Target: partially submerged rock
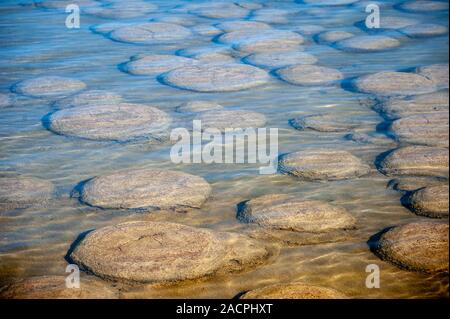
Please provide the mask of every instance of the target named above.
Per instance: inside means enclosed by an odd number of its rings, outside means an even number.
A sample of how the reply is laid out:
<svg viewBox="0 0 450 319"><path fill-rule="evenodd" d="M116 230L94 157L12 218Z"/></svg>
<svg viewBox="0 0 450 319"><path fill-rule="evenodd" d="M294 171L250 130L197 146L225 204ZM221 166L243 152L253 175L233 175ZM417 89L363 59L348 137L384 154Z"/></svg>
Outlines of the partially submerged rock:
<svg viewBox="0 0 450 319"><path fill-rule="evenodd" d="M437 90L436 84L433 81L426 77L418 74L413 73L386 71L380 72L359 77L353 83L355 88L360 92L386 96L395 95L412 95L430 93Z"/></svg>
<svg viewBox="0 0 450 319"><path fill-rule="evenodd" d="M122 42L138 44L149 44L147 45L166 43L172 43L186 39L192 36L192 32L188 29L182 26L170 23L154 22L150 22L148 23L143 23L120 27L121 28L116 29L110 33L110 37L114 40Z"/></svg>
<svg viewBox="0 0 450 319"><path fill-rule="evenodd" d="M144 211L159 210L184 210L192 208L200 208L210 195L211 191L210 185L201 177L181 172L175 171L147 169L132 169L124 171L96 177L86 182L80 191L80 200L85 203L94 207L118 209L132 209Z"/></svg>
<svg viewBox="0 0 450 319"><path fill-rule="evenodd" d="M390 133L398 142L422 145L445 147L449 147L449 116L448 112L444 112L440 113L437 112L428 114L414 115L395 120L390 126Z"/></svg>
<svg viewBox="0 0 450 319"><path fill-rule="evenodd" d="M412 38L423 38L428 37L439 36L444 35L448 33L448 29L446 26L435 24L429 23L425 24L418 24L406 27L399 30L399 31Z"/></svg>
<svg viewBox="0 0 450 319"><path fill-rule="evenodd" d="M86 87L85 83L79 80L64 77L56 76L41 76L34 78L25 80L20 82L13 86L12 90L17 93L33 97L42 98L55 98L64 97L78 92L82 90Z"/></svg>
<svg viewBox="0 0 450 319"><path fill-rule="evenodd" d="M395 48L401 45L400 41L394 38L386 36L376 35L369 35L365 36L356 36L339 41L335 43L336 48L344 51L351 52L358 52L362 53L383 51Z"/></svg>
<svg viewBox="0 0 450 319"><path fill-rule="evenodd" d="M120 94L113 92L101 90L89 90L57 101L53 104L57 109L63 109L81 106L86 105L109 104L113 104L122 102L122 98Z"/></svg>
<svg viewBox="0 0 450 319"><path fill-rule="evenodd" d="M375 251L379 257L407 270L431 273L440 272L448 272L449 262L449 226L445 224L441 224L428 222L415 222L408 224L395 227L382 234L375 247Z"/></svg>
<svg viewBox="0 0 450 319"><path fill-rule="evenodd" d="M346 139L355 142L359 144L369 144L387 146L391 146L396 145L396 142L389 138L384 134L376 133L376 132L368 134L364 133L353 132L346 135L345 136Z"/></svg>
<svg viewBox="0 0 450 319"><path fill-rule="evenodd" d="M344 40L355 36L354 34L346 31L327 31L321 33L316 36L316 41L321 44L330 44L334 43L338 41Z"/></svg>
<svg viewBox="0 0 450 319"><path fill-rule="evenodd" d="M256 21L272 24L284 24L289 22L289 20L288 16L294 12L283 9L267 8L263 8L253 12L251 16L251 20Z"/></svg>
<svg viewBox="0 0 450 319"><path fill-rule="evenodd" d="M296 129L301 130L310 129L321 132L342 132L349 131L358 127L364 124L362 121L355 118L348 118L341 116L338 114L314 114L312 115L301 116L290 120L289 123Z"/></svg>
<svg viewBox="0 0 450 319"><path fill-rule="evenodd" d="M379 170L386 175L402 175L425 176L440 176L444 177L448 176L448 164L449 162L448 149L424 146L406 146L391 151L379 162Z"/></svg>
<svg viewBox="0 0 450 319"><path fill-rule="evenodd" d="M179 68L171 71L163 75L162 80L167 84L177 88L201 92L226 92L243 90L266 84L270 78L268 74L264 71L255 67L248 65L229 63L219 64L199 66L192 66Z"/></svg>
<svg viewBox="0 0 450 319"><path fill-rule="evenodd" d="M444 178L434 177L399 177L389 181L388 186L398 191L409 192L415 191L426 187L440 185L444 183L448 183L448 179Z"/></svg>
<svg viewBox="0 0 450 319"><path fill-rule="evenodd" d="M210 3L204 3L196 4L196 8L193 8L190 12L199 16L209 18L222 19L243 18L249 15L250 11L249 10L238 5L234 3L218 2L214 3L208 2Z"/></svg>
<svg viewBox="0 0 450 319"><path fill-rule="evenodd" d="M330 85L339 81L344 78L343 74L339 71L331 68L313 65L293 65L277 70L276 73L281 79L292 84L304 86L325 85Z"/></svg>
<svg viewBox="0 0 450 319"><path fill-rule="evenodd" d="M448 218L449 214L449 187L448 182L447 184L443 184L425 187L417 190L407 196L405 203L408 208L418 215L435 218Z"/></svg>
<svg viewBox="0 0 450 319"><path fill-rule="evenodd" d="M201 113L194 119L201 120L202 130L212 129L216 129L223 132L227 129L234 129L240 128L244 129L249 128L259 128L263 127L266 123L266 117L261 113L239 110L222 110L213 110Z"/></svg>
<svg viewBox="0 0 450 319"><path fill-rule="evenodd" d="M422 12L430 12L443 11L448 10L449 6L448 2L446 1L439 1L419 0L410 0L412 1L407 1L400 4L398 7L399 8L406 11L413 12L417 12L421 13Z"/></svg>
<svg viewBox="0 0 450 319"><path fill-rule="evenodd" d="M62 135L71 136L93 140L114 141L129 141L139 139L145 139L151 142L160 142L168 137L168 129L171 119L168 114L154 107L140 104L118 103L111 104L101 104L87 105L60 110L49 115L45 123L51 131Z"/></svg>
<svg viewBox="0 0 450 319"><path fill-rule="evenodd" d="M449 65L448 63L446 64L435 64L426 66L418 67L416 70L417 73L431 80L436 85L440 88L444 88L448 89L449 87Z"/></svg>
<svg viewBox="0 0 450 319"><path fill-rule="evenodd" d="M333 289L317 286L300 283L293 283L289 284L276 284L253 290L247 292L241 296L241 299L344 299L347 297L340 292Z"/></svg>
<svg viewBox="0 0 450 319"><path fill-rule="evenodd" d="M51 200L54 195L54 185L49 181L33 177L17 176L19 177L0 177L0 212L4 212L10 210L46 205Z"/></svg>
<svg viewBox="0 0 450 319"><path fill-rule="evenodd" d="M141 55L135 58L133 58L127 63L123 66L123 70L131 74L138 75L150 75L159 74L170 71L177 68L194 65L198 64L198 61L193 59L172 55L158 55Z"/></svg>
<svg viewBox="0 0 450 319"><path fill-rule="evenodd" d="M370 170L369 166L365 164L358 158L346 151L334 150L322 150L308 150L291 153L281 156L279 160L279 171L289 174L304 180L339 180L355 178L368 174Z"/></svg>
<svg viewBox="0 0 450 319"><path fill-rule="evenodd" d="M226 21L218 24L215 26L224 32L231 32L245 30L253 30L258 31L267 30L272 28L271 26L265 23L256 21L242 20L235 20L231 21Z"/></svg>
<svg viewBox="0 0 450 319"><path fill-rule="evenodd" d="M75 248L70 256L73 261L84 269L100 277L118 281L148 283L170 283L197 279L208 276L244 270L258 265L270 256L269 250L257 242L244 236L230 233L220 233L201 228L196 228L179 224L159 222L140 221L124 223L102 228L89 233Z"/></svg>
<svg viewBox="0 0 450 319"><path fill-rule="evenodd" d="M214 110L222 110L224 106L222 106L216 102L210 101L198 100L194 100L196 101L191 101L183 103L176 108L176 111L182 113L197 113Z"/></svg>
<svg viewBox="0 0 450 319"><path fill-rule="evenodd" d="M119 296L118 292L108 284L96 279L89 277L82 277L80 280L80 288L68 288L66 285L67 276L42 276L40 277L33 277L21 280L18 281L0 288L0 298L3 299L115 299Z"/></svg>
<svg viewBox="0 0 450 319"><path fill-rule="evenodd" d="M244 58L244 62L260 67L267 68L278 68L296 64L313 64L317 62L317 58L313 55L308 53L297 51L291 51L285 52L272 52L258 53L252 54Z"/></svg>

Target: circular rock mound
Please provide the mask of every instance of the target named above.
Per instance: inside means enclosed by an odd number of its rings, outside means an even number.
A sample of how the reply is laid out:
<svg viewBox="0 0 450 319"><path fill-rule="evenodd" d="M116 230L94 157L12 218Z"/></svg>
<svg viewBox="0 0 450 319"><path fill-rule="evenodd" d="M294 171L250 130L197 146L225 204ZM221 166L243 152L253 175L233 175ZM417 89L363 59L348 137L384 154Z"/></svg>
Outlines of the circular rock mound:
<svg viewBox="0 0 450 319"><path fill-rule="evenodd" d="M403 10L411 12L428 12L443 11L448 10L449 6L449 5L447 1L438 1L418 0L414 0L410 1L407 1L399 5L398 7Z"/></svg>
<svg viewBox="0 0 450 319"><path fill-rule="evenodd" d="M431 273L440 272L448 272L449 262L449 226L444 224L440 224L428 222L416 222L400 226L395 227L381 235L376 247L376 253L383 259L408 270Z"/></svg>
<svg viewBox="0 0 450 319"><path fill-rule="evenodd" d="M355 227L356 219L343 208L331 205L327 203L318 201L296 199L283 194L274 194L259 197L246 202L243 207L238 213L238 217L242 222L253 223L265 228L281 230L287 230L295 232L307 232L314 233L327 232L342 229L350 229Z"/></svg>
<svg viewBox="0 0 450 319"><path fill-rule="evenodd" d="M227 129L231 129L240 128L244 129L249 128L259 128L263 127L266 123L266 117L261 113L238 110L213 110L211 111L203 112L194 119L201 120L202 130L212 129L216 129L223 132Z"/></svg>
<svg viewBox="0 0 450 319"><path fill-rule="evenodd" d="M166 113L154 107L137 104L120 103L118 104L105 104L87 105L60 110L49 115L47 120L49 129L58 134L94 140L113 141L129 141L137 139L146 139L152 142L160 142L165 139L168 133L168 129L171 119Z"/></svg>
<svg viewBox="0 0 450 319"><path fill-rule="evenodd" d="M243 18L249 15L250 11L234 3L216 2L218 3L212 3L198 4L196 8L190 11L190 12L199 16L208 18L225 19L239 18Z"/></svg>
<svg viewBox="0 0 450 319"><path fill-rule="evenodd" d="M327 181L349 179L359 177L368 174L370 170L369 166L365 164L358 158L346 151L334 150L305 150L284 155L279 158L279 171L292 175L304 180L329 180Z"/></svg>
<svg viewBox="0 0 450 319"><path fill-rule="evenodd" d="M345 295L335 290L328 288L318 286L308 285L301 283L292 283L290 284L280 284L272 285L257 289L247 292L239 298L244 299L344 299L347 297Z"/></svg>
<svg viewBox="0 0 450 319"><path fill-rule="evenodd" d="M59 100L54 103L54 106L59 109L63 109L87 105L108 104L112 104L119 103L123 100L120 94L108 91L98 90L89 90L78 94Z"/></svg>
<svg viewBox="0 0 450 319"><path fill-rule="evenodd" d="M448 29L446 26L435 24L417 24L415 25L410 26L400 29L399 31L412 38L423 38L428 37L439 36L444 35L448 33Z"/></svg>
<svg viewBox="0 0 450 319"><path fill-rule="evenodd" d="M421 75L424 76L432 81L440 88L449 88L449 65L448 63L446 64L435 64L427 66L420 67L416 69L416 72Z"/></svg>
<svg viewBox="0 0 450 319"><path fill-rule="evenodd" d="M295 129L300 130L310 129L321 132L342 132L349 131L361 125L361 121L356 120L342 117L337 114L317 114L311 115L303 116L289 120L289 124L295 128Z"/></svg>
<svg viewBox="0 0 450 319"><path fill-rule="evenodd" d="M198 63L198 61L189 58L171 55L142 55L135 58L132 58L130 62L126 63L123 68L124 71L135 75L148 75L159 74L170 71L177 68L194 65Z"/></svg>
<svg viewBox="0 0 450 319"><path fill-rule="evenodd" d="M354 87L359 91L365 93L388 96L393 95L412 95L429 93L437 90L435 83L429 79L421 75L412 73L400 72L386 71L368 75L357 78L354 82Z"/></svg>
<svg viewBox="0 0 450 319"><path fill-rule="evenodd" d="M387 175L398 175L433 176L448 176L448 168L449 160L448 149L424 146L406 146L393 150L384 157L379 164L379 168L381 172Z"/></svg>
<svg viewBox="0 0 450 319"><path fill-rule="evenodd" d="M331 44L335 42L347 39L355 36L354 34L349 32L343 31L327 31L321 33L316 37L316 41L321 44Z"/></svg>
<svg viewBox="0 0 450 319"><path fill-rule="evenodd" d="M22 280L19 281L0 288L0 298L3 299L118 299L118 292L101 281L86 277L81 278L80 283L80 288L75 288L71 289L66 287L66 276L44 276L40 277L34 277Z"/></svg>
<svg viewBox="0 0 450 319"><path fill-rule="evenodd" d="M72 252L70 256L73 261L84 269L100 277L120 281L150 283L165 283L199 278L222 272L243 270L244 266L254 266L269 256L268 251L254 241L244 236L224 233L216 233L210 230L171 223L142 221L140 222L130 222L102 228L89 233ZM236 265L231 265L233 258Z"/></svg>
<svg viewBox="0 0 450 319"><path fill-rule="evenodd" d="M190 30L182 26L174 24L166 23L151 22L149 23L144 23L121 27L111 32L110 37L114 40L122 42L138 44L150 44L170 43L180 41L190 37L192 34Z"/></svg>
<svg viewBox="0 0 450 319"><path fill-rule="evenodd" d="M197 25L198 20L195 16L188 14L176 14L178 15L170 14L172 15L163 16L150 20L153 22L161 22L175 24L181 25L187 27L191 27Z"/></svg>
<svg viewBox="0 0 450 319"><path fill-rule="evenodd" d="M331 68L313 65L293 65L277 70L276 73L280 78L287 82L292 84L304 86L325 85L330 85L339 81L344 78L343 74L339 71Z"/></svg>
<svg viewBox="0 0 450 319"><path fill-rule="evenodd" d="M221 30L214 26L209 24L196 24L195 26L191 27L191 31L199 35L204 36L214 36L218 35L222 33L222 30Z"/></svg>
<svg viewBox="0 0 450 319"><path fill-rule="evenodd" d="M418 215L435 218L448 218L449 214L449 184L442 184L427 187L417 190L408 196L406 202L406 206L410 208L412 211Z"/></svg>
<svg viewBox="0 0 450 319"><path fill-rule="evenodd" d="M81 201L94 207L120 209L133 209L147 211L158 209L182 210L192 208L200 208L207 199L211 191L210 185L201 177L181 172L147 169L134 169L97 177L90 180L83 185L80 195Z"/></svg>
<svg viewBox="0 0 450 319"><path fill-rule="evenodd" d="M21 176L17 177L0 177L0 212L5 211L36 206L44 205L53 197L54 191L54 187L52 183L45 180L32 177L24 177Z"/></svg>
<svg viewBox="0 0 450 319"><path fill-rule="evenodd" d="M449 116L448 112L443 112L441 113L436 113L415 115L395 120L390 126L390 130L395 139L400 142L404 142L414 144L432 146L449 147Z"/></svg>
<svg viewBox="0 0 450 319"><path fill-rule="evenodd" d="M51 98L62 97L70 95L78 92L82 90L86 87L85 83L79 80L64 77L56 76L43 76L35 78L22 81L15 85L12 90L17 93L33 97L42 98Z"/></svg>
<svg viewBox="0 0 450 319"><path fill-rule="evenodd" d="M235 21L228 21L217 24L216 27L223 31L224 32L231 32L245 30L253 30L258 31L271 29L272 27L268 24L256 21L242 20L237 20Z"/></svg>
<svg viewBox="0 0 450 319"><path fill-rule="evenodd" d="M413 115L418 115L426 113L436 113L449 112L449 95L448 91L440 91L431 93L405 97L397 97L391 98L376 104L373 108L384 116L390 120L392 120Z"/></svg>
<svg viewBox="0 0 450 319"><path fill-rule="evenodd" d="M200 92L226 92L243 90L266 84L270 78L268 74L262 70L252 66L240 64L226 63L228 64L220 64L184 67L173 70L163 75L162 80L167 84L178 88Z"/></svg>
<svg viewBox="0 0 450 319"><path fill-rule="evenodd" d="M389 181L388 186L397 191L410 192L418 190L422 188L433 186L439 186L448 181L449 180L445 178L427 177L399 177L401 178L396 178Z"/></svg>
<svg viewBox="0 0 450 319"><path fill-rule="evenodd" d="M283 9L266 8L262 8L253 12L251 16L251 20L256 21L272 24L285 24L289 22L289 20L288 15L293 13L294 12Z"/></svg>
<svg viewBox="0 0 450 319"><path fill-rule="evenodd" d="M222 106L216 102L210 101L203 101L197 100L199 101L192 101L186 102L180 105L176 108L176 111L180 113L197 113L214 110L219 110L223 109L223 106Z"/></svg>
<svg viewBox="0 0 450 319"><path fill-rule="evenodd" d="M274 52L258 53L252 54L244 58L244 62L260 67L265 68L278 68L285 67L290 65L299 64L313 64L317 62L317 59L314 55L297 51L287 52Z"/></svg>
<svg viewBox="0 0 450 319"><path fill-rule="evenodd" d="M338 49L349 52L365 53L370 52L376 52L383 51L395 48L399 46L401 42L396 39L386 36L356 36L336 42L335 45Z"/></svg>

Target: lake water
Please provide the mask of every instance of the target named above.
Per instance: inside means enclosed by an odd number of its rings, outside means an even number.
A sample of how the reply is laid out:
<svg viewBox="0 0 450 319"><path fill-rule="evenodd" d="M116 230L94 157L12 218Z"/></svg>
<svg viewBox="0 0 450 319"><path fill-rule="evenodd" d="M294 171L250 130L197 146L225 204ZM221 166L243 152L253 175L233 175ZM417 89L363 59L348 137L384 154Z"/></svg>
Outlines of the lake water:
<svg viewBox="0 0 450 319"><path fill-rule="evenodd" d="M366 242L374 234L386 227L427 218L416 216L400 204L401 193L386 187L390 179L377 171L374 162L377 155L397 146L393 141L384 145L360 144L347 140L344 133L323 133L310 130L298 131L289 126L288 120L299 115L328 111L345 118L356 114L368 123L357 131L373 132L384 119L360 101L367 95L349 91L339 86L305 87L292 85L273 77L267 85L242 91L225 93L197 93L161 84L154 76L134 76L121 71L118 66L137 53L172 54L181 49L199 47L218 46L212 40L213 36L199 36L173 44L139 45L116 42L103 35L92 32L90 27L113 20L81 13L81 29L68 30L65 25L66 14L62 11L34 7L31 1L15 1L3 0L0 4L0 93L8 93L11 86L19 81L43 75L56 75L80 79L91 89L107 90L121 94L126 101L157 106L177 119L184 120L174 109L181 103L198 99L215 101L228 108L262 112L268 119L267 127L278 128L280 154L310 148L327 148L350 151L372 167L370 176L350 180L330 182L303 182L285 175L259 175L259 165L249 164L223 165L173 164L170 159L170 145L150 146L143 143L96 142L56 135L43 127L41 119L53 109L51 100L23 98L13 106L0 109L0 175L5 176L27 175L52 181L57 189L57 196L47 207L11 211L0 216L0 284L27 277L53 274L64 275L67 263L64 258L71 243L82 231L134 220L169 221L219 230L241 232L246 226L236 221L236 203L258 196L273 193L292 194L299 198L324 200L347 208L358 220L355 238L349 241L281 249L278 257L269 263L252 271L185 285L155 289L143 286L121 288L122 298L167 298L171 297L214 298L230 298L241 292L270 284L297 281L334 288L353 298L388 298L441 297L448 296L448 277L405 271L381 260L371 253ZM180 170L204 177L212 185L212 195L201 209L184 213L165 212L141 213L91 208L70 197L71 191L82 180L123 169L136 167ZM394 50L364 54L343 52L326 45L319 45L306 34L305 51L318 57L317 64L339 69L348 78L384 70L402 70L435 63L448 63L448 35L416 39L402 38L402 45ZM318 16L295 10L308 9L309 5L287 1L258 1L268 8L286 9L292 12L285 23L272 25L277 29L294 30L303 25L318 25L328 30L343 30L365 35L354 23L367 18L364 10L366 2L342 7L328 7ZM448 11L422 14L403 12L392 7L400 1L376 1L385 5L381 7L381 15L409 17L424 22L448 24ZM142 17L122 20L128 22L142 22L175 14L173 9L193 1L147 1L158 5L158 11ZM369 289L365 287L366 265L375 263L381 268L381 289ZM225 19L204 18L191 14L190 18L201 24L213 25Z"/></svg>

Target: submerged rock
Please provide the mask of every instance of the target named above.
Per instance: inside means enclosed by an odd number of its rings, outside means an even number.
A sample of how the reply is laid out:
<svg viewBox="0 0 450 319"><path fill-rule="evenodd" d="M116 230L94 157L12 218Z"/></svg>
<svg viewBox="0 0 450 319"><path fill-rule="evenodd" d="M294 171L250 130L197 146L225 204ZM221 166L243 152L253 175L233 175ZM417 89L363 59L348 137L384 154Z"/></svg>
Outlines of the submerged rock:
<svg viewBox="0 0 450 319"><path fill-rule="evenodd" d="M119 293L108 284L90 277L81 277L80 288L67 288L66 283L66 276L43 276L41 277L35 277L24 279L0 288L0 298L3 299L115 299L119 297Z"/></svg>
<svg viewBox="0 0 450 319"><path fill-rule="evenodd" d="M289 284L278 284L272 285L257 289L247 292L240 297L242 299L344 299L347 297L345 295L333 289L317 286L309 285L301 283L293 283Z"/></svg>
<svg viewBox="0 0 450 319"><path fill-rule="evenodd" d="M32 207L39 206L43 206L51 200L54 194L55 189L52 183L49 181L33 177L17 176L19 177L0 177L0 212L4 212L10 210Z"/></svg>
<svg viewBox="0 0 450 319"><path fill-rule="evenodd" d="M42 98L51 98L64 97L78 92L86 88L86 84L79 80L64 77L56 76L42 76L22 81L13 86L12 91L21 94L33 97Z"/></svg>
<svg viewBox="0 0 450 319"><path fill-rule="evenodd" d="M319 33L324 31L325 29L325 28L319 25L315 25L303 24L302 25L296 26L294 30L295 31L303 35L310 36L312 36Z"/></svg>
<svg viewBox="0 0 450 319"><path fill-rule="evenodd" d="M273 28L268 24L262 22L245 20L237 20L233 21L226 21L218 24L215 26L224 32L231 32L245 30L252 30L259 31L271 29Z"/></svg>
<svg viewBox="0 0 450 319"><path fill-rule="evenodd" d="M166 283L197 279L202 277L244 270L258 265L270 256L270 252L266 247L251 239L241 235L226 233L219 233L206 229L171 223L143 221L124 223L99 229L88 234L75 248L70 256L73 261L84 269L100 277L119 281L149 283Z"/></svg>
<svg viewBox="0 0 450 319"><path fill-rule="evenodd" d="M394 150L388 153L379 163L379 169L383 174L390 175L436 176L440 176L444 177L448 176L448 164L449 162L448 149L424 146L406 146Z"/></svg>
<svg viewBox="0 0 450 319"><path fill-rule="evenodd" d="M420 38L436 36L444 35L448 33L448 29L447 27L442 25L434 24L428 23L430 24L418 24L406 27L399 30L401 32L412 38Z"/></svg>
<svg viewBox="0 0 450 319"><path fill-rule="evenodd" d="M296 64L313 64L317 62L317 59L314 55L302 52L296 51L290 51L286 52L274 52L258 53L252 54L244 58L244 62L260 67L267 68L278 68Z"/></svg>
<svg viewBox="0 0 450 319"><path fill-rule="evenodd" d="M119 103L123 100L120 94L113 92L101 90L90 90L56 101L53 105L59 109L63 109L87 105L108 104L112 104Z"/></svg>
<svg viewBox="0 0 450 319"><path fill-rule="evenodd" d="M447 184L443 184L425 187L417 190L407 196L405 204L409 208L418 215L435 218L448 218L449 214L449 187L448 182Z"/></svg>
<svg viewBox="0 0 450 319"><path fill-rule="evenodd" d="M330 85L339 81L344 78L343 74L339 71L331 68L313 65L293 65L277 70L276 73L281 79L292 84L305 86L322 85Z"/></svg>
<svg viewBox="0 0 450 319"><path fill-rule="evenodd" d="M390 132L394 138L401 142L423 145L433 146L448 147L449 145L449 116L448 112L444 112L440 113L436 112L431 114L414 115L395 120L390 126Z"/></svg>
<svg viewBox="0 0 450 319"><path fill-rule="evenodd" d="M266 118L263 114L255 112L246 111L238 110L213 110L211 111L203 112L194 119L201 121L202 128L203 130L210 129L215 129L219 130L223 133L226 129L243 128L241 129L250 128L259 128L263 127L266 123Z"/></svg>
<svg viewBox="0 0 450 319"><path fill-rule="evenodd" d="M214 110L222 110L224 106L222 106L216 102L211 101L207 101L195 100L197 101L192 101L186 102L180 105L176 108L176 111L180 113L197 113Z"/></svg>
<svg viewBox="0 0 450 319"><path fill-rule="evenodd" d="M440 88L449 88L449 65L448 63L446 64L436 64L425 66L420 67L416 69L416 72L421 75L424 76L432 81L436 85Z"/></svg>
<svg viewBox="0 0 450 319"><path fill-rule="evenodd" d="M272 24L284 24L289 22L289 20L288 15L293 13L294 12L282 9L267 8L263 8L258 10L254 11L251 17L251 20L256 21Z"/></svg>
<svg viewBox="0 0 450 319"><path fill-rule="evenodd" d="M150 22L148 23L144 23L131 25L118 28L110 33L110 37L114 40L122 42L138 44L150 44L170 43L180 41L188 38L192 36L192 32L188 29L182 26L174 24L158 22Z"/></svg>
<svg viewBox="0 0 450 319"><path fill-rule="evenodd" d="M335 43L336 47L341 50L351 52L360 52L362 53L384 51L398 47L401 43L397 39L386 36L366 35L368 36L356 36L339 41Z"/></svg>
<svg viewBox="0 0 450 319"><path fill-rule="evenodd" d="M104 23L97 25L95 25L90 28L93 32L103 34L107 34L115 30L116 29L127 26L131 26L133 25L132 23L114 22L110 22L108 23Z"/></svg>
<svg viewBox="0 0 450 319"><path fill-rule="evenodd" d="M388 186L398 191L409 192L417 190L423 188L431 186L441 185L444 183L448 183L448 179L444 178L428 177L399 177L401 178L396 178L389 181Z"/></svg>
<svg viewBox="0 0 450 319"><path fill-rule="evenodd" d="M264 71L255 67L247 65L230 63L220 64L184 67L173 70L163 75L162 80L167 84L178 88L200 92L226 92L243 90L266 84L270 78L268 74Z"/></svg>
<svg viewBox="0 0 450 319"><path fill-rule="evenodd" d="M150 20L153 22L159 22L175 24L180 25L187 27L191 27L197 25L198 21L195 16L188 14L170 14L172 15L167 15Z"/></svg>
<svg viewBox="0 0 450 319"><path fill-rule="evenodd" d="M250 11L234 3L219 2L213 3L204 3L196 4L197 7L190 10L190 12L199 16L208 18L223 19L239 18L243 18L249 15Z"/></svg>
<svg viewBox="0 0 450 319"><path fill-rule="evenodd" d="M441 224L428 222L417 222L395 227L382 234L379 240L376 244L375 251L382 259L390 262L402 268L413 271L418 271L430 273L439 272L448 272L449 262L449 226L445 224Z"/></svg>
<svg viewBox="0 0 450 319"><path fill-rule="evenodd" d="M448 91L440 91L426 94L416 95L405 97L394 97L377 103L373 106L374 110L380 113L390 120L393 120L404 117L423 114L440 113L449 111L449 95Z"/></svg>
<svg viewBox="0 0 450 319"><path fill-rule="evenodd" d="M448 10L449 6L448 2L446 1L439 1L419 0L410 0L412 1L407 1L400 4L398 7L403 10L411 12L428 12L443 11Z"/></svg>
<svg viewBox="0 0 450 319"><path fill-rule="evenodd" d="M123 66L123 70L131 74L138 75L151 75L164 73L180 67L195 65L199 63L198 61L193 59L172 55L158 55L141 55L137 57L131 59L131 61L127 63Z"/></svg>
<svg viewBox="0 0 450 319"><path fill-rule="evenodd" d="M152 142L160 142L166 138L168 134L168 129L171 119L168 114L154 107L140 104L118 103L112 104L103 104L87 105L60 110L49 115L46 120L49 129L58 134L94 140L115 141L128 141L136 139L146 139Z"/></svg>
<svg viewBox="0 0 450 319"><path fill-rule="evenodd" d="M354 142L361 144L371 144L376 145L391 146L396 144L392 139L388 138L385 134L375 133L369 133L371 134L353 132L346 135L345 138Z"/></svg>
<svg viewBox="0 0 450 319"><path fill-rule="evenodd" d="M413 18L397 16L389 16L381 15L380 18L380 28L376 30L396 30L420 23L419 22L419 21ZM373 32L373 29L367 29L367 28L365 24L365 20L359 22L355 25L361 26L365 31L372 30Z"/></svg>
<svg viewBox="0 0 450 319"><path fill-rule="evenodd" d="M412 95L429 93L437 90L435 83L431 80L419 74L402 72L384 71L359 77L353 83L355 88L360 92L381 95L387 96L394 95Z"/></svg>
<svg viewBox="0 0 450 319"><path fill-rule="evenodd" d="M213 36L218 35L222 33L222 30L221 30L214 26L210 24L195 24L197 25L191 27L191 31L199 35L204 36Z"/></svg>
<svg viewBox="0 0 450 319"><path fill-rule="evenodd" d="M279 171L289 174L304 180L339 180L355 178L368 174L370 171L370 167L364 163L358 158L346 151L334 150L305 150L284 155L279 158Z"/></svg>
<svg viewBox="0 0 450 319"><path fill-rule="evenodd" d="M86 182L83 186L80 192L80 200L85 203L94 207L118 209L132 209L149 211L154 210L183 210L193 208L200 208L207 199L211 191L210 185L201 177L177 171L156 170L150 169L133 169L96 177Z"/></svg>
<svg viewBox="0 0 450 319"><path fill-rule="evenodd" d="M345 31L327 31L321 33L316 36L316 41L321 44L331 44L336 42L339 41L354 37L355 35L352 33Z"/></svg>
<svg viewBox="0 0 450 319"><path fill-rule="evenodd" d="M349 131L358 127L364 124L363 121L359 120L355 118L347 118L343 117L338 114L315 114L313 115L308 115L295 118L290 120L289 123L296 129L301 130L310 129L321 132L342 132Z"/></svg>

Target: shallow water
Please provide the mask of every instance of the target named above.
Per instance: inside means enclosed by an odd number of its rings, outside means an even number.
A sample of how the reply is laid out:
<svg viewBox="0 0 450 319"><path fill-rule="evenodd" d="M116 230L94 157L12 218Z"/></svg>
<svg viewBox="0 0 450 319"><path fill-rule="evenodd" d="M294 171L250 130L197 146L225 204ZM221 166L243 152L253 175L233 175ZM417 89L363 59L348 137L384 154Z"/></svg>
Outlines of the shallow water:
<svg viewBox="0 0 450 319"><path fill-rule="evenodd" d="M155 289L143 286L121 287L121 296L125 298L150 297L230 298L241 292L273 283L299 281L334 288L354 298L415 298L448 296L448 278L405 271L381 260L371 253L366 242L374 234L386 227L427 218L416 216L400 204L401 193L386 187L390 178L378 173L373 163L377 155L396 146L395 142L385 145L363 145L344 139L345 133L323 133L312 131L297 131L289 126L288 120L298 115L327 111L345 117L356 114L368 123L359 132L373 132L383 118L359 101L368 95L352 92L338 86L322 87L300 87L272 78L270 83L257 88L231 93L198 93L176 89L160 83L155 76L134 76L120 71L119 65L138 53L172 54L180 49L217 46L210 36L199 36L177 44L145 46L115 42L89 29L94 25L111 21L82 13L80 30L68 30L64 23L67 14L62 11L32 7L30 1L7 1L0 2L0 93L7 93L15 82L41 75L57 75L81 79L91 89L100 89L120 93L127 102L154 105L183 120L174 110L181 103L197 99L208 99L230 108L256 111L266 115L269 127L279 128L280 153L296 151L311 147L349 150L371 166L373 171L369 176L353 180L322 183L301 181L284 175L258 175L259 165L242 164L230 165L175 165L169 160L170 145L150 146L143 143L96 142L56 135L43 127L41 118L53 110L50 100L23 98L14 107L0 108L0 175L28 175L53 181L57 188L57 197L46 207L13 211L0 216L0 284L36 275L64 274L67 262L63 259L71 243L82 231L133 220L171 221L214 229L240 232L246 227L236 220L236 204L256 196L273 193L293 194L301 198L329 201L347 208L358 220L358 229L352 241L282 249L278 257L254 271L182 285ZM90 208L69 195L79 182L95 176L135 167L176 169L202 176L212 185L213 194L201 209L187 213L157 212L147 214ZM347 78L383 70L401 70L434 63L448 63L448 35L421 39L401 38L402 46L390 51L365 54L341 52L326 45L318 45L308 36L305 51L319 57L317 64L339 69ZM330 30L343 30L365 35L353 23L365 19L364 5L327 8L324 14L317 16L300 13L290 15L288 23L273 25L280 29L293 30L304 24L319 25ZM380 14L409 17L423 21L448 24L448 12L417 14L402 12L391 7L399 1L378 1L386 4ZM124 19L128 22L140 22L171 15L170 10L189 1L147 1L159 5L158 11L141 18ZM373 263L381 267L381 289L365 288L366 266ZM294 1L259 1L269 8L295 10L309 7ZM200 24L214 24L222 21L190 15Z"/></svg>

